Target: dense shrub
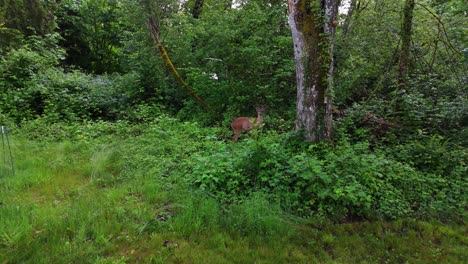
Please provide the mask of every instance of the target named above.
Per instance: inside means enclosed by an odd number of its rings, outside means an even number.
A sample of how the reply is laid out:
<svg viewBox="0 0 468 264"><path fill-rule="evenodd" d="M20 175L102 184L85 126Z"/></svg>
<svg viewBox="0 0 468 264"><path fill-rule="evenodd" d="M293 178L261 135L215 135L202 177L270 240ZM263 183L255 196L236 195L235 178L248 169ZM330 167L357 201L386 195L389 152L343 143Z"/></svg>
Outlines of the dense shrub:
<svg viewBox="0 0 468 264"><path fill-rule="evenodd" d="M195 156L196 162L192 172L194 185L228 203L237 202L259 191L266 193L271 199L281 202L283 208L294 213L303 215L318 214L340 220L351 218L362 218L369 219L380 218L391 219L410 216L447 215L448 211L463 213L464 207L464 196L462 190L466 185L466 180L460 176L467 171L463 162L452 168L455 181L447 175L448 171L434 170L429 171L419 169L417 165L411 162L400 161L380 150L371 150L368 143L349 144L345 142L336 146L326 144L312 145L306 150L292 150L284 147L279 135L270 135L257 141L247 140L237 145L227 145L210 154L200 153ZM437 161L437 153L426 153L424 153Z"/></svg>
<svg viewBox="0 0 468 264"><path fill-rule="evenodd" d="M60 121L67 120L72 121L98 119L114 120L124 111L128 108L128 97L123 87L119 87L117 78L113 76L92 76L76 71L66 73L60 70L54 69L44 72L43 74L35 76L34 81L36 87L41 91L44 103L44 107L42 115L47 117L53 121Z"/></svg>
<svg viewBox="0 0 468 264"><path fill-rule="evenodd" d="M33 36L25 39L25 44L15 49L10 50L6 55L0 58L0 111L15 118L17 122L22 119L29 119L42 112L44 106L41 89L34 84L33 77L58 64L60 58L63 54L63 50L56 45L58 35L53 34L43 38Z"/></svg>
<svg viewBox="0 0 468 264"><path fill-rule="evenodd" d="M139 76L133 72L122 75L104 75L96 76L84 73L78 70L66 71L58 66L65 53L56 43L59 39L58 35L49 35L43 38L30 37L25 40L25 44L18 48L10 50L0 61L0 112L18 124L23 120L30 120L40 117L44 117L50 122L77 121L102 119L107 120L113 120L127 116L128 109L132 109L132 105L140 103L140 91Z"/></svg>
<svg viewBox="0 0 468 264"><path fill-rule="evenodd" d="M135 76L131 74L120 76L94 76L85 74L79 71L66 72L57 68L50 68L34 74L22 80L23 85L8 89L2 95L4 100L0 107L3 112L13 118L18 122L22 120L31 120L38 117L44 117L50 122L93 120L101 119L110 120L128 116L128 110L132 104L132 93L136 84ZM135 83L130 86L129 83Z"/></svg>

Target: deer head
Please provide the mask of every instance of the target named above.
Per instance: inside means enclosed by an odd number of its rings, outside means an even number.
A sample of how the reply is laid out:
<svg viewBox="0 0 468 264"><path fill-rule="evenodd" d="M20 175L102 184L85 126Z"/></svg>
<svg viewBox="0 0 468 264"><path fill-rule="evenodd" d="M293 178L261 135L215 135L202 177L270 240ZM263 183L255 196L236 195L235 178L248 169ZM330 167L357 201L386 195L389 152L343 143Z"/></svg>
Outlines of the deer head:
<svg viewBox="0 0 468 264"><path fill-rule="evenodd" d="M234 130L234 134L233 139L236 143L238 139L238 138L242 132L248 131L260 127L260 126L263 121L263 114L265 111L265 107L263 106L257 106L256 109L257 113L257 117L256 118L250 117L239 117L234 120L231 124L232 129Z"/></svg>

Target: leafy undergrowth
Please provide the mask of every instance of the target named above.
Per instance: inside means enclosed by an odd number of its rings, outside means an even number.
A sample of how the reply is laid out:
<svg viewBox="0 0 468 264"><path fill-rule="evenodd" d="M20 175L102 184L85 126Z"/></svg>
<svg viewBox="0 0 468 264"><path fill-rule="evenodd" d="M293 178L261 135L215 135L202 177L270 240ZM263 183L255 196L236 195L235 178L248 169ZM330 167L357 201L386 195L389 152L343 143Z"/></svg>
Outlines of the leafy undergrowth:
<svg viewBox="0 0 468 264"><path fill-rule="evenodd" d="M99 124L88 130L78 126L68 128L67 136L57 140L56 136L28 139L29 132L13 136L13 149L16 165L16 175L6 174L0 176L0 263L406 263L463 263L467 258L467 230L464 224L451 222L447 224L430 220L402 218L395 220L363 220L356 222L333 222L318 214L307 217L299 217L285 211L284 203L278 202L259 188L237 199L223 199L219 194L199 187L194 178L202 168L209 169L211 165L201 158L203 153L217 161L227 150L250 144L247 140L236 145L217 139L215 130L204 130L191 123L180 124L168 118L139 129L129 129L124 126ZM221 163L226 174L233 168ZM223 170L217 169L212 171L221 175Z"/></svg>

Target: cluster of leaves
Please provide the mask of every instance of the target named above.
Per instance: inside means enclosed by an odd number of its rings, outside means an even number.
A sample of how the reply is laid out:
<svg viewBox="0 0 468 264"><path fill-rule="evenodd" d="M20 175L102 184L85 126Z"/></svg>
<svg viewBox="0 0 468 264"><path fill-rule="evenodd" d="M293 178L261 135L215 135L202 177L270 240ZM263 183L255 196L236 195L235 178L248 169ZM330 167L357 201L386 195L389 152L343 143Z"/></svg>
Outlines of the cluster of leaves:
<svg viewBox="0 0 468 264"><path fill-rule="evenodd" d="M403 102L403 109L404 115L402 115L401 121L405 126L423 130L427 133L438 133L461 140L466 136L466 128L468 124L468 117L466 113L466 106L468 102L467 92L463 85L457 84L456 80L445 80L441 75L422 74L413 77L411 83L413 88L402 96Z"/></svg>

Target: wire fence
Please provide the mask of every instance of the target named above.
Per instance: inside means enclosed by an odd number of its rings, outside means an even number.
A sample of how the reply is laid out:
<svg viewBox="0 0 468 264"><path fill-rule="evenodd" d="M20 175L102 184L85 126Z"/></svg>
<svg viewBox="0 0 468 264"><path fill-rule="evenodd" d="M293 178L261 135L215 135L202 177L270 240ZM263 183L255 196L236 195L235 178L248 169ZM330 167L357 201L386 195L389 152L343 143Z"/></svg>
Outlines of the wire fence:
<svg viewBox="0 0 468 264"><path fill-rule="evenodd" d="M9 175L13 175L15 174L14 161L13 154L11 146L11 140L9 135L11 130L9 127L5 126L1 126L0 128L1 140L2 148L0 152L0 158L1 162L0 167L0 177Z"/></svg>

